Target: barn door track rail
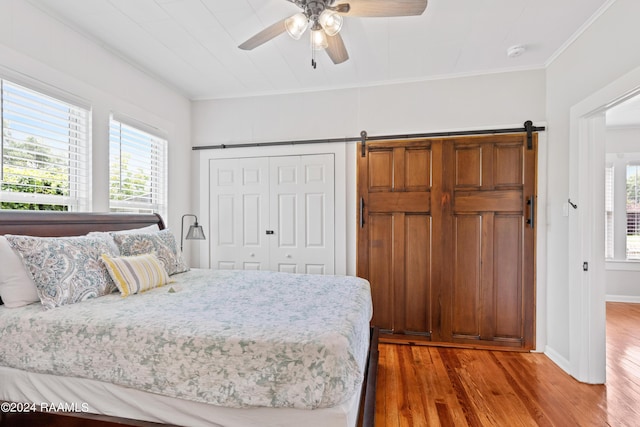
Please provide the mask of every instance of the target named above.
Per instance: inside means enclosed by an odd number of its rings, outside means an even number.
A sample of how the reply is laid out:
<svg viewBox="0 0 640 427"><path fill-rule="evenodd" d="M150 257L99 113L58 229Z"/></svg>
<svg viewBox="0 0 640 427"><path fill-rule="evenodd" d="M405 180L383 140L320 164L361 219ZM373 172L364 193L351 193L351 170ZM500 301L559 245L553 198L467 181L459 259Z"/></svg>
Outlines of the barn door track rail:
<svg viewBox="0 0 640 427"><path fill-rule="evenodd" d="M362 131L359 137L353 137L326 139L294 140L286 141L264 142L232 144L224 144L204 146L195 146L191 149L195 151L204 150L236 148L261 147L291 145L298 145L328 143L340 143L359 142L363 145L361 155L366 157L366 142L371 141L426 138L462 136L516 133L527 132L527 145L528 149L533 149L533 132L544 131L547 129L543 126L534 126L532 121L529 120L524 123L522 128L507 128L455 131L436 132L409 134L369 136L365 130Z"/></svg>

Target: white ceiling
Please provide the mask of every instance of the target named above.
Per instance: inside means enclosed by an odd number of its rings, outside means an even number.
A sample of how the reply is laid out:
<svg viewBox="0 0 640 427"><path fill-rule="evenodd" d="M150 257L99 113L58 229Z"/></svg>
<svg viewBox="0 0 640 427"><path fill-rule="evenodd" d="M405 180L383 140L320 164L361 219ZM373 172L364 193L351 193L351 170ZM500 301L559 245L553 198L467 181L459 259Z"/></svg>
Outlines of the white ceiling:
<svg viewBox="0 0 640 427"><path fill-rule="evenodd" d="M318 69L311 68L311 56L308 38L294 41L286 33L251 51L239 50L237 46L265 27L297 12L297 7L286 0L28 0L33 4L98 42L140 68L171 85L191 99L206 99L353 87L518 69L544 67L611 0L430 0L423 16L390 18L345 18L342 34L351 59L335 66L323 51L318 53ZM507 57L506 50L516 44L524 45L527 52L516 58Z"/></svg>

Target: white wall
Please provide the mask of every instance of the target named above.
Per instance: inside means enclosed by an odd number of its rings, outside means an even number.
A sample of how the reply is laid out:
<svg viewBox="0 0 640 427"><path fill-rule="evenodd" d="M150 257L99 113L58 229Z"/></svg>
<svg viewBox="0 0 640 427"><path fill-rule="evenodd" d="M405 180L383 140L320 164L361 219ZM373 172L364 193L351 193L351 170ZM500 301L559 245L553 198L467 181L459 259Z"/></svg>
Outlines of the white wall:
<svg viewBox="0 0 640 427"><path fill-rule="evenodd" d="M606 138L606 153L636 153L640 152L640 127L634 127L607 127Z"/></svg>
<svg viewBox="0 0 640 427"><path fill-rule="evenodd" d="M545 79L543 70L493 74L353 89L246 98L197 101L193 103L192 134L195 146L280 140L357 137L363 129L371 135L426 132L430 131L470 129L503 126L521 126L527 120L533 120L536 124L545 119Z"/></svg>
<svg viewBox="0 0 640 427"><path fill-rule="evenodd" d="M570 124L570 108L612 82L640 66L640 50L637 45L640 38L640 28L631 17L640 17L640 3L636 0L617 0L572 44L547 68L547 90L546 118L548 125L548 182L553 184L548 186L547 225L547 288L548 292L547 307L548 314L547 351L565 370L571 361L569 345L571 337L569 273L570 269L581 269L581 263L570 264L568 239L570 222L574 216L563 216L563 205L570 196L576 202L575 195L570 194L570 174L571 162L569 156Z"/></svg>
<svg viewBox="0 0 640 427"><path fill-rule="evenodd" d="M93 211L108 211L108 121L110 112L118 112L165 131L169 141L169 178L168 225L179 236L180 218L190 204L192 194L187 190L191 184L190 165L192 160L190 126L190 101L181 94L138 70L83 36L37 9L24 0L0 0L0 76L23 84L40 86L44 90L52 89L68 93L89 103L92 107L93 171Z"/></svg>

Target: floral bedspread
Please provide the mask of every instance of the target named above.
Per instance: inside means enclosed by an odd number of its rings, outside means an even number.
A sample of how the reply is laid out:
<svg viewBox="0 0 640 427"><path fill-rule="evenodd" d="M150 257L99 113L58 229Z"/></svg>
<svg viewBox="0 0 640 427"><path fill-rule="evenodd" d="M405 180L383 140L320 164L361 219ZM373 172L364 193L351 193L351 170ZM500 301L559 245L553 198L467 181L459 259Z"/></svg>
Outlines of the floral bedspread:
<svg viewBox="0 0 640 427"><path fill-rule="evenodd" d="M0 305L0 365L34 372L94 379L173 397L231 407L265 406L310 409L335 406L349 399L361 384L369 340L369 321L373 312L368 281L354 277L299 275L273 272L192 270L172 277L176 281L170 285L126 298L113 294L45 311L39 303L11 310Z"/></svg>

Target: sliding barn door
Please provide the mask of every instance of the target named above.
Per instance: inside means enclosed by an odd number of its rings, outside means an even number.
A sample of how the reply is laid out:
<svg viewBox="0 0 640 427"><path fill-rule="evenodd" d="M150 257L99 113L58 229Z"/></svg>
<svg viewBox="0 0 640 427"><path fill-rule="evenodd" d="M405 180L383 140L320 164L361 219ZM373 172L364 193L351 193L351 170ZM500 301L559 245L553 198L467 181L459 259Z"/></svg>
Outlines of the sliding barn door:
<svg viewBox="0 0 640 427"><path fill-rule="evenodd" d="M358 182L360 211L358 239L358 258L357 275L369 279L372 287L372 295L374 307L373 324L385 330L429 335L431 327L433 296L431 287L432 275L432 231L431 198L432 154L429 141L411 142L389 141L391 142L370 145L367 156L359 158L358 169Z"/></svg>
<svg viewBox="0 0 640 427"><path fill-rule="evenodd" d="M442 250L451 256L443 273L440 291L442 303L441 340L464 344L525 348L533 348L534 305L535 179L535 148L528 150L525 135L503 135L453 139L443 144L443 194L451 195L443 204L442 226L443 239Z"/></svg>
<svg viewBox="0 0 640 427"><path fill-rule="evenodd" d="M368 142L366 155L358 159L358 193L360 208L358 231L357 273L371 282L374 307L373 323L385 330L408 339L471 345L522 348L533 348L534 302L534 255L536 134L530 150L527 146L526 135L510 135L404 141Z"/></svg>

